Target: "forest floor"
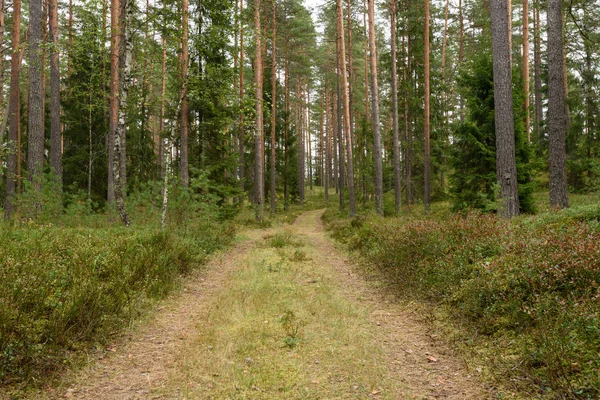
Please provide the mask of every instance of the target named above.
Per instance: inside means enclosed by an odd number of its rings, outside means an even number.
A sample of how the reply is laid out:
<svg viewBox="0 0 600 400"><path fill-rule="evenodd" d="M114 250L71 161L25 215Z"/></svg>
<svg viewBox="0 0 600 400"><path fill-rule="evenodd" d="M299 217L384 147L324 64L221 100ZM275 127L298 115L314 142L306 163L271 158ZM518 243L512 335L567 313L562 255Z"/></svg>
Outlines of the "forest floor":
<svg viewBox="0 0 600 400"><path fill-rule="evenodd" d="M425 315L413 304L389 298L374 282L366 282L356 271L355 266L323 231L320 218L322 210L303 213L293 225L242 231L232 249L215 256L204 271L188 276L182 290L165 301L152 316L110 346L84 369L65 377L61 385L32 396L37 399L365 399L487 399L493 397L475 371L467 370L466 364L432 331Z"/></svg>

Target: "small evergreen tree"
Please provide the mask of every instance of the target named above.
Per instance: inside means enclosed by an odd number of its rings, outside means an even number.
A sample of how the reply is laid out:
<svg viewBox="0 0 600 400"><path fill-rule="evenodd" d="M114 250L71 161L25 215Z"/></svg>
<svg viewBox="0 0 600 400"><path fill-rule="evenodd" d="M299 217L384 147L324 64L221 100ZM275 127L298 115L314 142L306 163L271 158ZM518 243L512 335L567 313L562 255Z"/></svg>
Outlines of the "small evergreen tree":
<svg viewBox="0 0 600 400"><path fill-rule="evenodd" d="M459 81L466 103L466 119L456 125L453 130L454 139L451 162L453 173L450 178L454 210L478 209L488 212L496 211L498 206L496 201L497 195L494 103L493 64L489 54L485 54L473 61L471 68L463 73ZM531 173L530 155L531 150L527 142L524 121L525 115L522 108L524 97L519 70L513 72L513 101L515 124L515 141L520 211L524 213L534 213L535 209L533 196L534 184Z"/></svg>

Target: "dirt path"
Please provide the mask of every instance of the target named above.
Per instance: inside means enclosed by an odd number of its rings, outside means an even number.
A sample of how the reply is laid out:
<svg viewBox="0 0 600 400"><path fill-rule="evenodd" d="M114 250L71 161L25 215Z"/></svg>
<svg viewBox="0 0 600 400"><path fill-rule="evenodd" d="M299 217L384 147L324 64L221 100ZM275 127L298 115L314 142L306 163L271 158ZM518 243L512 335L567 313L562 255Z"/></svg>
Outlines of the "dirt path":
<svg viewBox="0 0 600 400"><path fill-rule="evenodd" d="M222 254L210 262L206 273L192 276L186 283L183 292L167 301L147 324L138 328L128 339L109 347L106 356L83 371L66 387L56 389L35 398L114 399L307 399L485 399L491 397L453 354L432 337L418 317L405 306L388 302L351 270L351 263L333 245L323 232L320 217L323 211L311 211L300 216L292 226L265 231L256 230L245 233L233 250Z"/></svg>

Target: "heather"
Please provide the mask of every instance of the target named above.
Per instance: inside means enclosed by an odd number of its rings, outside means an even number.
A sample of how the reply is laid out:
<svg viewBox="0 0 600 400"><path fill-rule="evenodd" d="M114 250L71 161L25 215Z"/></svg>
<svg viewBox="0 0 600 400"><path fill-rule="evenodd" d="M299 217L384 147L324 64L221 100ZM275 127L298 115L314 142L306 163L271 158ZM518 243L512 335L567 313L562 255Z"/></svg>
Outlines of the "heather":
<svg viewBox="0 0 600 400"><path fill-rule="evenodd" d="M485 360L489 373L508 388L532 397L593 399L600 397L600 319L600 205L580 205L564 211L548 211L537 216L507 221L492 215L479 213L447 215L425 218L385 218L373 217L338 220L331 211L326 216L333 235L361 254L386 282L390 290L399 295L423 300L446 309L456 328L463 331L459 345L487 347L487 351L474 351Z"/></svg>

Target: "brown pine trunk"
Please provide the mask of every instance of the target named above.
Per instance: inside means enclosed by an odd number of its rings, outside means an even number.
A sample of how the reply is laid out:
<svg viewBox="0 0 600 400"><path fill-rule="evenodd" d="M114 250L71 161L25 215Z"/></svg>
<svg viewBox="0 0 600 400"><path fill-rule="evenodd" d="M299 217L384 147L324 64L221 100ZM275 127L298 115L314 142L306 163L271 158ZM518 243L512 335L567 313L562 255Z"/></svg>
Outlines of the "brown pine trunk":
<svg viewBox="0 0 600 400"><path fill-rule="evenodd" d="M276 95L277 75L276 52L276 5L275 0L272 0L272 50L271 54L272 60L271 69L272 67L271 76L271 82L272 88L271 103L271 159L270 161L271 165L270 176L270 202L271 214L274 214L276 209L275 199L276 181L276 166L275 162L276 152L275 148L276 140Z"/></svg>
<svg viewBox="0 0 600 400"><path fill-rule="evenodd" d="M462 0L459 0L458 6L459 16L459 48L458 67L462 68L463 63L464 59L464 21L462 5ZM460 96L459 102L460 116L460 120L463 121L464 119L464 100L462 96Z"/></svg>
<svg viewBox="0 0 600 400"><path fill-rule="evenodd" d="M297 114L297 127L296 125L297 136L298 158L297 157L298 180L298 188L300 205L303 205L305 197L305 156L304 125L304 98L302 89L302 85L299 79L297 79L296 88L296 93L298 101Z"/></svg>
<svg viewBox="0 0 600 400"><path fill-rule="evenodd" d="M424 16L425 20L424 27L424 106L424 144L425 148L424 153L424 198L425 212L429 214L430 206L430 60L429 29L430 24L429 7L429 0L425 0L425 12Z"/></svg>
<svg viewBox="0 0 600 400"><path fill-rule="evenodd" d="M345 167L343 145L343 113L342 109L340 77L340 54L338 51L337 86L337 134L338 132L337 139L338 149L337 153L338 177L338 187L340 211L344 211L344 198L345 176Z"/></svg>
<svg viewBox="0 0 600 400"><path fill-rule="evenodd" d="M529 144L531 142L530 127L530 90L529 67L529 11L528 4L529 0L523 0L523 14L522 18L523 28L522 39L523 43L522 76L524 87L524 93L525 95L523 108L525 112L525 127L527 135L527 140Z"/></svg>
<svg viewBox="0 0 600 400"><path fill-rule="evenodd" d="M310 89L307 85L306 94L307 102L306 109L307 107L306 114L306 120L307 118L306 127L306 136L308 151L307 158L306 156L308 167L309 188L312 194L313 188L313 180L312 149L312 143L310 126L311 126L310 100Z"/></svg>
<svg viewBox="0 0 600 400"><path fill-rule="evenodd" d="M349 98L350 118L350 126L354 128L353 98L353 78L354 78L352 50L352 20L351 16L352 12L351 5L352 0L347 0L347 25L348 47L347 54L348 52L348 94Z"/></svg>
<svg viewBox="0 0 600 400"><path fill-rule="evenodd" d="M329 199L329 190L331 174L331 129L330 96L330 92L329 87L327 84L325 91L326 98L325 103L325 116L326 120L325 131L325 144L326 148L325 153L325 161L324 180L324 184L325 198L328 203Z"/></svg>
<svg viewBox="0 0 600 400"><path fill-rule="evenodd" d="M565 208L569 207L567 187L566 164L566 146L565 142L566 132L566 111L564 61L562 4L562 0L548 0L548 124L549 146L549 170L550 206L558 208Z"/></svg>
<svg viewBox="0 0 600 400"><path fill-rule="evenodd" d="M284 89L284 114L285 118L284 125L284 210L288 209L288 201L289 196L288 185L288 152L289 130L289 125L290 123L289 118L290 112L289 95L290 91L289 64L289 55L286 53L285 66Z"/></svg>
<svg viewBox="0 0 600 400"><path fill-rule="evenodd" d="M441 147L442 150L440 159L441 163L440 170L440 190L443 194L445 191L445 160L446 162L445 152L449 145L448 112L447 99L446 76L447 43L448 31L449 1L446 0L445 9L444 28L442 50L441 70L442 90L441 97L442 115L443 119L442 123L444 132L446 147Z"/></svg>
<svg viewBox="0 0 600 400"><path fill-rule="evenodd" d="M379 92L377 74L377 54L375 42L374 13L374 0L368 0L369 28L370 67L371 71L371 76L372 122L374 138L374 146L373 146L375 161L375 191L376 211L382 216L384 212L383 207L383 174L382 155L379 110Z"/></svg>
<svg viewBox="0 0 600 400"><path fill-rule="evenodd" d="M391 70L392 108L392 120L393 142L393 156L394 178L395 206L396 215L401 213L401 181L400 158L399 124L398 105L398 89L396 57L397 57L396 44L396 4L395 0L391 0L390 5L391 46Z"/></svg>
<svg viewBox="0 0 600 400"><path fill-rule="evenodd" d="M182 99L181 109L180 132L180 166L181 180L184 187L189 187L189 182L188 146L189 126L189 106L187 81L188 73L188 18L189 4L188 0L182 0L182 48L181 59Z"/></svg>
<svg viewBox="0 0 600 400"><path fill-rule="evenodd" d="M62 166L61 137L61 126L60 115L61 111L60 102L60 80L59 57L58 9L58 0L49 0L49 24L50 34L53 46L51 47L52 51L50 59L50 142L50 167L54 170L59 184L62 184Z"/></svg>
<svg viewBox="0 0 600 400"><path fill-rule="evenodd" d="M43 34L42 29L43 19L42 0L30 0L29 16L30 24L29 53L29 98L28 121L28 147L27 166L28 178L33 183L33 187L36 192L41 192L41 175L43 171L44 155L44 136L43 113L43 103L44 99L43 92L42 69ZM41 209L41 199L35 199L35 209Z"/></svg>
<svg viewBox="0 0 600 400"><path fill-rule="evenodd" d="M367 40L363 40L364 68L364 74L365 80L364 84L365 90L365 120L370 120L369 95L368 70L368 57ZM367 0L363 0L363 23L364 35L366 39L368 37L367 16Z"/></svg>
<svg viewBox="0 0 600 400"><path fill-rule="evenodd" d="M343 99L344 107L343 111L344 115L343 121L346 146L348 177L347 182L349 197L349 213L352 218L356 213L354 186L353 154L352 139L352 131L350 121L350 111L348 85L345 57L346 52L345 47L343 23L342 0L337 0L337 18L339 50L339 56L340 72L342 80L341 85L341 90Z"/></svg>
<svg viewBox="0 0 600 400"><path fill-rule="evenodd" d="M506 0L490 0L491 18L493 63L494 98L496 141L496 173L500 188L499 198L502 203L500 212L504 218L509 218L519 214L519 206L515 152L515 144L512 95L512 80L510 54L510 26Z"/></svg>
<svg viewBox="0 0 600 400"><path fill-rule="evenodd" d="M404 34L402 40L403 73L403 83L404 89L403 89L404 127L404 134L406 146L405 157L406 190L406 200L407 212L410 213L410 207L412 196L412 162L411 158L412 150L412 133L409 129L409 112L408 89L409 86L407 80L409 75L408 70L410 65L408 60L409 52L409 41Z"/></svg>
<svg viewBox="0 0 600 400"><path fill-rule="evenodd" d="M254 0L254 25L255 47L255 62L254 71L255 93L256 121L255 146L255 172L254 176L256 209L256 220L260 222L263 220L264 206L264 186L263 165L264 161L263 152L264 131L263 120L263 75L262 52L262 35L260 15L261 0Z"/></svg>
<svg viewBox="0 0 600 400"><path fill-rule="evenodd" d="M540 141L542 138L541 125L543 117L542 104L542 91L541 68L541 46L540 23L539 6L536 1L534 5L534 80L534 131L536 135L536 140Z"/></svg>
<svg viewBox="0 0 600 400"><path fill-rule="evenodd" d="M239 161L238 174L240 181L240 203L243 203L245 188L245 162L244 129L244 114L243 109L245 84L244 73L245 69L244 52L244 26L242 22L240 24L240 57L239 64L240 68L239 79L239 102L240 106L239 127L238 138L239 150L238 148L239 156ZM240 15L243 15L244 4L242 0L240 0Z"/></svg>
<svg viewBox="0 0 600 400"><path fill-rule="evenodd" d="M20 152L20 148L14 145L18 142L19 116L20 101L19 90L19 80L21 60L20 53L20 34L21 12L21 0L14 0L13 5L12 49L11 66L10 98L9 99L9 115L10 121L8 139L8 148L6 182L6 194L4 215L5 219L9 219L14 211L14 200L17 178L17 153Z"/></svg>

